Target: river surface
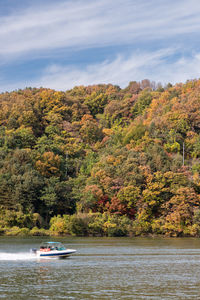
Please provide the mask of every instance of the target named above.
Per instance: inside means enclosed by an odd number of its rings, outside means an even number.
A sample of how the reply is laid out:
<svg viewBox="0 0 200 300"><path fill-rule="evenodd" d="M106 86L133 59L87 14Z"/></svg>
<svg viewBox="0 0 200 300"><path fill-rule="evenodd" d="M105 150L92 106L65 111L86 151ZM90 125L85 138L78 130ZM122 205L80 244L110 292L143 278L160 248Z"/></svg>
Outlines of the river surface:
<svg viewBox="0 0 200 300"><path fill-rule="evenodd" d="M200 239L186 238L181 239L147 238L61 238L50 238L54 241L61 241L69 248L76 249L78 253L64 260L52 259L37 259L28 252L30 248L38 247L41 242L49 240L49 238L20 238L0 237L0 299L16 300L47 299L111 299L115 300L120 299L191 299L200 299Z"/></svg>

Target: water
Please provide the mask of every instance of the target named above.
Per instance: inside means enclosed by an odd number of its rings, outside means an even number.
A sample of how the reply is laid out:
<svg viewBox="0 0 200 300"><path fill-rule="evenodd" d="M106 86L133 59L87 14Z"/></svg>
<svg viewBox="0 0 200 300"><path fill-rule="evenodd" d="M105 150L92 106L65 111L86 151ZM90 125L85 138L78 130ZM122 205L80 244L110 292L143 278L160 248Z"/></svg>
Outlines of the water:
<svg viewBox="0 0 200 300"><path fill-rule="evenodd" d="M49 240L49 238L16 238L0 237L0 299L18 300L45 299L115 299L189 299L200 299L200 239L186 239L118 238L66 238L52 239L61 241L70 248L77 249L77 253L73 256L64 260L52 259L37 259L29 253L29 248L38 247L41 242Z"/></svg>

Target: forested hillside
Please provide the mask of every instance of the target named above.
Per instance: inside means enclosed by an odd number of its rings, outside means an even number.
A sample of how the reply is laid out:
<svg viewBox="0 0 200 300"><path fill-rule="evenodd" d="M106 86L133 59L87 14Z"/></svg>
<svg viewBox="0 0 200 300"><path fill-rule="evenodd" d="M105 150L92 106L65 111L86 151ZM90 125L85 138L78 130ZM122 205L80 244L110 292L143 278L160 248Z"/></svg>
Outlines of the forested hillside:
<svg viewBox="0 0 200 300"><path fill-rule="evenodd" d="M43 227L50 228L51 232L67 234L121 235L160 234L175 236L200 236L200 81L196 80L173 86L169 84L164 88L147 80L140 82L131 82L125 90L117 86L107 85L79 86L65 92L60 92L43 88L31 88L0 94L0 204L1 208L0 225L2 233L12 234L13 225L17 232L27 232L31 230L33 234L40 234Z"/></svg>

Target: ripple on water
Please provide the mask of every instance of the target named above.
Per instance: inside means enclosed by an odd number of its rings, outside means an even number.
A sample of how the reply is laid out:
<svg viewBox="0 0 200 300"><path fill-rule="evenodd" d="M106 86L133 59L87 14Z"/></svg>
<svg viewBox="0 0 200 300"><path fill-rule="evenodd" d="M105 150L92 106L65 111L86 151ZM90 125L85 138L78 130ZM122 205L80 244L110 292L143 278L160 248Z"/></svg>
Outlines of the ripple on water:
<svg viewBox="0 0 200 300"><path fill-rule="evenodd" d="M70 248L78 249L77 254L66 260L39 260L29 253L29 249L37 246L40 241L32 239L23 239L22 241L13 239L7 241L4 237L4 243L0 245L0 265L1 269L0 276L0 298L25 300L28 299L113 299L200 299L200 241L188 239L183 240L171 239L167 240L153 239L82 239L66 239L66 244L70 244ZM13 252L7 253L6 248Z"/></svg>

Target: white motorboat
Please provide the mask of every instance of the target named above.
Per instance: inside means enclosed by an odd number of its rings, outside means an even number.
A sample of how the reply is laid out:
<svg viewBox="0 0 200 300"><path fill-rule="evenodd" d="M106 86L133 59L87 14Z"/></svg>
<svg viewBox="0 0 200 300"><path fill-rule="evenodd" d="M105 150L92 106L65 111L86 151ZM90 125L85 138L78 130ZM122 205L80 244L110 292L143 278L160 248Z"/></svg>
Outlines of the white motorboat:
<svg viewBox="0 0 200 300"><path fill-rule="evenodd" d="M37 255L37 257L43 258L47 257L53 257L64 258L68 257L76 252L76 250L72 249L67 249L62 243L58 242L45 242L43 243L42 243L39 250L35 249L35 248L30 250Z"/></svg>

